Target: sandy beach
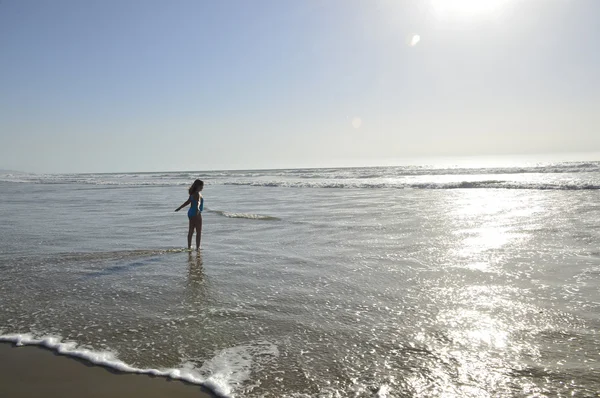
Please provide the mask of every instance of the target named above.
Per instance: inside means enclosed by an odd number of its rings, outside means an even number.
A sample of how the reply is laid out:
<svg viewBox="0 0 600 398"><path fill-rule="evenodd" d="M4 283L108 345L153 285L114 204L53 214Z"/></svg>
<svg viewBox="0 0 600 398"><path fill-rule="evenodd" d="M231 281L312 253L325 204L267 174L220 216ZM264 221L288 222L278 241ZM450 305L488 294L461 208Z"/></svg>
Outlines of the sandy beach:
<svg viewBox="0 0 600 398"><path fill-rule="evenodd" d="M14 398L43 396L47 398L92 397L96 398L135 397L153 398L164 397L183 398L187 397L208 398L216 396L203 387L171 379L140 374L129 374L94 365L82 360L59 355L47 349L33 346L25 346L17 347L8 343L0 343L0 396Z"/></svg>

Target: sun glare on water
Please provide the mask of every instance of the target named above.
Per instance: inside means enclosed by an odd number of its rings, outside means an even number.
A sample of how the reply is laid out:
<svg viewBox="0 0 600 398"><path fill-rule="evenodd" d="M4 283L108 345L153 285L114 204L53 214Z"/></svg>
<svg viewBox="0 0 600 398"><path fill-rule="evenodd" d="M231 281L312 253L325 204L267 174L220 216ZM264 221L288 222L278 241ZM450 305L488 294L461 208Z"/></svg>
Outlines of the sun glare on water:
<svg viewBox="0 0 600 398"><path fill-rule="evenodd" d="M438 17L443 19L450 18L464 18L468 19L483 16L492 16L499 13L510 0L431 0L431 5L434 12Z"/></svg>

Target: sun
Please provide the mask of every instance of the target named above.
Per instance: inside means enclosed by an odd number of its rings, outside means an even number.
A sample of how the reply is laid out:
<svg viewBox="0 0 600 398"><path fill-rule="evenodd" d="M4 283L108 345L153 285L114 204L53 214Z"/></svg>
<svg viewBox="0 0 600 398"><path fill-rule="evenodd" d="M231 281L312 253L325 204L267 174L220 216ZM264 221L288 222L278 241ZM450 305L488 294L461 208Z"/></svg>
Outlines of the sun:
<svg viewBox="0 0 600 398"><path fill-rule="evenodd" d="M451 18L470 18L482 16L490 16L499 13L502 9L510 0L431 0L431 6L435 15L442 19Z"/></svg>

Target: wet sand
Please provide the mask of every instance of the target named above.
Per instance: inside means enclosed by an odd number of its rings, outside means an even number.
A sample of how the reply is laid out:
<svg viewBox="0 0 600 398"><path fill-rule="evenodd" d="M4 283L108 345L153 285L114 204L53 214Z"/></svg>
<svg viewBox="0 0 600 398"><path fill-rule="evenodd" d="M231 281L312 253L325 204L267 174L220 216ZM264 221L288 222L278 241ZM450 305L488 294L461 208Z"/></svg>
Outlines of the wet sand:
<svg viewBox="0 0 600 398"><path fill-rule="evenodd" d="M155 377L150 375L125 373L92 364L86 361L57 354L47 349L34 346L25 346L17 347L9 343L0 343L0 396L15 398L35 397L54 398L78 398L82 397L97 398L114 398L123 397L156 398L161 397L184 398L188 397L203 398L213 398L217 397L204 387L163 377Z"/></svg>

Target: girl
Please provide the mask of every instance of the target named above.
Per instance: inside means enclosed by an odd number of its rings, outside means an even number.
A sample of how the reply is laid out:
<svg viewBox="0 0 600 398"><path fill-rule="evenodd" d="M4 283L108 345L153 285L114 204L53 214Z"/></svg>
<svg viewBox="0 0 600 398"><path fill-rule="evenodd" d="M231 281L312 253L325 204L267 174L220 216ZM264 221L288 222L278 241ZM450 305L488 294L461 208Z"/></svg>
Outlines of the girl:
<svg viewBox="0 0 600 398"><path fill-rule="evenodd" d="M187 239L188 245L188 249L191 250L191 243L194 230L196 230L196 249L198 252L200 248L202 225L202 218L201 213L203 210L203 205L204 201L202 196L200 193L203 188L203 180L196 179L189 189L189 196L188 200L175 210L176 212L191 203L190 209L188 210L189 226L189 230Z"/></svg>

